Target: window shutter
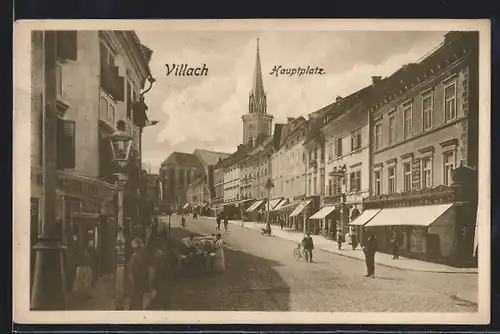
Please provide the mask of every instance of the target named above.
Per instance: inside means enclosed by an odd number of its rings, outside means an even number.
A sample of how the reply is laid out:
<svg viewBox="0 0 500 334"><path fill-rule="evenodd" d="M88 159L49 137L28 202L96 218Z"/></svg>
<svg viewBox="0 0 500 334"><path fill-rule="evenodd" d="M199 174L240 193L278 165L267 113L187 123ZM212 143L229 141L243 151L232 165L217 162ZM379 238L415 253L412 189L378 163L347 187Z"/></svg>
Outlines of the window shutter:
<svg viewBox="0 0 500 334"><path fill-rule="evenodd" d="M75 168L75 122L71 120L61 120L62 127L60 136L62 140L61 145L62 150L61 151L61 168L66 169L71 169Z"/></svg>
<svg viewBox="0 0 500 334"><path fill-rule="evenodd" d="M77 31L57 31L57 49L58 57L65 59L77 61L77 53L78 49L77 44L78 37L77 35Z"/></svg>
<svg viewBox="0 0 500 334"><path fill-rule="evenodd" d="M60 118L57 118L56 129L56 141L57 139L56 148L56 168L59 169L63 169L63 149L64 139L62 135L63 133L64 124L64 120Z"/></svg>

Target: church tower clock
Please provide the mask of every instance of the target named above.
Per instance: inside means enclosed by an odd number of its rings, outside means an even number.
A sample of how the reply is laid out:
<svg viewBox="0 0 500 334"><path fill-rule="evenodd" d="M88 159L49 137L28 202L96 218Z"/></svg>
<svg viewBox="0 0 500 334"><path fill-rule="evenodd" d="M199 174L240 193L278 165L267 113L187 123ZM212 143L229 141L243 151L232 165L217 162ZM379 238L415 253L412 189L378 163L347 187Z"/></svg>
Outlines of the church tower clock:
<svg viewBox="0 0 500 334"><path fill-rule="evenodd" d="M257 52L255 70L252 90L249 95L248 113L242 116L243 124L243 143L246 144L250 142L255 143L255 141L259 135L264 134L268 136L271 135L273 116L267 113L267 99L265 91L264 91L259 51L259 39L257 39Z"/></svg>

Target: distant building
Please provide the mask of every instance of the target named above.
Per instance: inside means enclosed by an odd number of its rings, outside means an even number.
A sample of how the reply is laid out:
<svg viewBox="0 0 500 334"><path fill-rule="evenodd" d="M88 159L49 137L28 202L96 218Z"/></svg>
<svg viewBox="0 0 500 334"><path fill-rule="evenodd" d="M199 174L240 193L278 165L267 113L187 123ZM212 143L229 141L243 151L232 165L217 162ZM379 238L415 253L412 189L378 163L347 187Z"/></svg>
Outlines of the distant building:
<svg viewBox="0 0 500 334"><path fill-rule="evenodd" d="M182 209L187 210L189 206L208 204L214 190L213 181L213 166L221 159L230 155L225 153L196 149L192 154L186 153L174 152L163 162L160 168L160 176L163 196L162 201L162 206L167 206L176 211Z"/></svg>
<svg viewBox="0 0 500 334"><path fill-rule="evenodd" d="M164 211L168 209L178 211L185 205L188 203L187 198L187 186L194 180L205 174L204 173L204 169L198 157L194 154L178 152L173 152L169 157L162 162L159 173L162 186L162 191L161 210Z"/></svg>

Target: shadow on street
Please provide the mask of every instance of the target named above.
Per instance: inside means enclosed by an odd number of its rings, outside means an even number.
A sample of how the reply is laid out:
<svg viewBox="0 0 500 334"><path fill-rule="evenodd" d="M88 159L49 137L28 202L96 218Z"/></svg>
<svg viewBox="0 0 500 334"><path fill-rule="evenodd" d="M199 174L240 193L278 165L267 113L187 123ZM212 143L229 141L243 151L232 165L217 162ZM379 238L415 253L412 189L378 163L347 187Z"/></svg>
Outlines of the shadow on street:
<svg viewBox="0 0 500 334"><path fill-rule="evenodd" d="M214 275L206 275L200 274L189 277L179 277L174 282L172 301L172 310L209 311L284 311L290 310L290 288L274 268L281 265L280 263L226 247L224 250L226 262L226 273ZM190 236L191 232L178 228L172 228L172 242L175 248L180 244L180 239ZM201 236L200 234L192 233L196 236Z"/></svg>

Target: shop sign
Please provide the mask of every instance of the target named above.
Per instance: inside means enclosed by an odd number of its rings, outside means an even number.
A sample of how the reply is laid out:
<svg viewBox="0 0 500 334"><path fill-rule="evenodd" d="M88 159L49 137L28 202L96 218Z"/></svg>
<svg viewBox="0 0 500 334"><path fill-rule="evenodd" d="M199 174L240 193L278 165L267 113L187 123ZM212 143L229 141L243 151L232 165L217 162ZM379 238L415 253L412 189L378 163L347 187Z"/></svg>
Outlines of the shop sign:
<svg viewBox="0 0 500 334"><path fill-rule="evenodd" d="M324 198L324 204L327 205L336 204L340 204L342 201L342 195L336 195L338 196L333 196Z"/></svg>
<svg viewBox="0 0 500 334"><path fill-rule="evenodd" d="M412 164L412 188L416 190L421 188L420 187L421 179L420 181L421 175L421 159L419 158L414 158Z"/></svg>
<svg viewBox="0 0 500 334"><path fill-rule="evenodd" d="M97 186L88 182L76 179L58 177L57 182L57 187L65 192L69 195L85 196L98 197L99 193L99 190Z"/></svg>

